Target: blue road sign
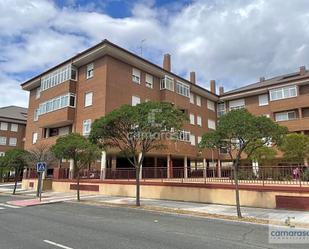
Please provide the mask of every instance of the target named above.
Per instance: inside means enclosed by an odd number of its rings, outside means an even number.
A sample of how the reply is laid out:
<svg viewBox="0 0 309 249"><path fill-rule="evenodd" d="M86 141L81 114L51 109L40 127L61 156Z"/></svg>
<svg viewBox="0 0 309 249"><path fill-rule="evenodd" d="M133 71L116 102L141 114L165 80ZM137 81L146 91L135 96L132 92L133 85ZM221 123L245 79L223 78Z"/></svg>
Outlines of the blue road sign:
<svg viewBox="0 0 309 249"><path fill-rule="evenodd" d="M36 166L37 168L37 172L44 172L45 171L47 166L46 162L38 162Z"/></svg>

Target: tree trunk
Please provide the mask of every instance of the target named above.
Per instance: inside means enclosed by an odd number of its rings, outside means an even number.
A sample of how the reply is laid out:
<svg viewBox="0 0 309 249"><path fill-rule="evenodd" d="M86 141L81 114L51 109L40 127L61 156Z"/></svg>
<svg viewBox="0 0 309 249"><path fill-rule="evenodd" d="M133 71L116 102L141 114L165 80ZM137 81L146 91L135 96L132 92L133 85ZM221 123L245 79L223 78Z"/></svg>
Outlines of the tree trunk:
<svg viewBox="0 0 309 249"><path fill-rule="evenodd" d="M136 167L136 206L140 206L140 167Z"/></svg>
<svg viewBox="0 0 309 249"><path fill-rule="evenodd" d="M80 175L78 170L77 175L77 200L79 203L80 199Z"/></svg>
<svg viewBox="0 0 309 249"><path fill-rule="evenodd" d="M4 168L0 167L0 181L2 184L3 180L3 169Z"/></svg>
<svg viewBox="0 0 309 249"><path fill-rule="evenodd" d="M235 189L236 205L237 210L237 214L238 218L242 218L242 216L240 206L240 201L239 190L238 177L239 163L237 159L236 162L234 164L234 173Z"/></svg>
<svg viewBox="0 0 309 249"><path fill-rule="evenodd" d="M13 194L14 196L16 193L16 191L18 179L18 171L19 173L18 169L15 169L15 181L14 185Z"/></svg>

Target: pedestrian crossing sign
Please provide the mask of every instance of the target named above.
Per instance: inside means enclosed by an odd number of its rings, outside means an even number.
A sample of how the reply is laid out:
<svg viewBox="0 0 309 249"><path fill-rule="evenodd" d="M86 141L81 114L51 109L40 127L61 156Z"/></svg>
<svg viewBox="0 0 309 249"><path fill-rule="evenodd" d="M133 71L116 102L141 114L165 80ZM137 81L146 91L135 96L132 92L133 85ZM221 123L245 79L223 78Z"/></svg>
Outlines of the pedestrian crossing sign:
<svg viewBox="0 0 309 249"><path fill-rule="evenodd" d="M38 162L36 166L37 168L37 172L44 172L46 170L46 166L47 166L46 162Z"/></svg>

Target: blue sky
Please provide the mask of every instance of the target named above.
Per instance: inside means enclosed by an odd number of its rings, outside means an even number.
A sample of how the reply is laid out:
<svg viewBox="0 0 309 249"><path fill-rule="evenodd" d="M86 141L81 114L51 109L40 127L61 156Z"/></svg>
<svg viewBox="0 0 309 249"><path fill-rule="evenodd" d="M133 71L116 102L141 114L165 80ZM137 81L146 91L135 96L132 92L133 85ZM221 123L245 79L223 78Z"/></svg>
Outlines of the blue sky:
<svg viewBox="0 0 309 249"><path fill-rule="evenodd" d="M161 65L163 54L169 52L172 56L172 70L184 77L188 77L190 71L196 71L199 84L208 88L210 79L215 79L218 85L222 85L229 89L255 82L262 76L269 77L280 74L297 71L300 65L309 65L309 6L307 0L237 0L233 1L221 0L194 0L190 1L144 0L131 1L109 0L102 1L80 0L16 0L12 1L0 0L0 105L18 105L27 106L27 93L20 89L20 83L92 45L107 39L139 55L141 40L146 40L143 44L143 57Z"/></svg>

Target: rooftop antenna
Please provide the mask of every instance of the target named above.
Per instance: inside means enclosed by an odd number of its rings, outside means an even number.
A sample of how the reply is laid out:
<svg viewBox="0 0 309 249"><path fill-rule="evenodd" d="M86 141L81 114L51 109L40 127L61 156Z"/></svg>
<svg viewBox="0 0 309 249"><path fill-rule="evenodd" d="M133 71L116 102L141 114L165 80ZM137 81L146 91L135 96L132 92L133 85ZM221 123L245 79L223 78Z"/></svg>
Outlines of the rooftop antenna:
<svg viewBox="0 0 309 249"><path fill-rule="evenodd" d="M139 46L140 50L140 55L142 58L143 52L143 43L147 40L145 39L144 39L140 41L140 48Z"/></svg>

